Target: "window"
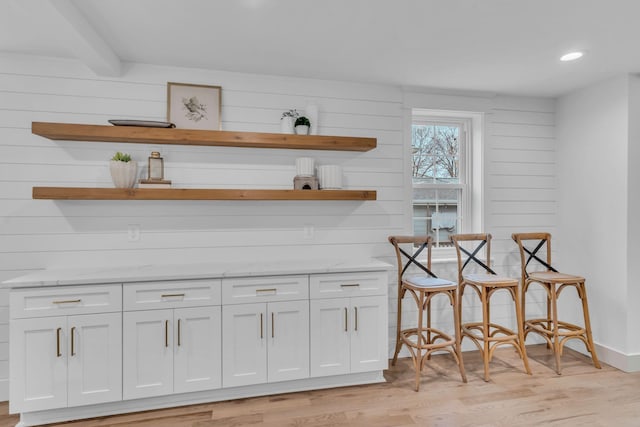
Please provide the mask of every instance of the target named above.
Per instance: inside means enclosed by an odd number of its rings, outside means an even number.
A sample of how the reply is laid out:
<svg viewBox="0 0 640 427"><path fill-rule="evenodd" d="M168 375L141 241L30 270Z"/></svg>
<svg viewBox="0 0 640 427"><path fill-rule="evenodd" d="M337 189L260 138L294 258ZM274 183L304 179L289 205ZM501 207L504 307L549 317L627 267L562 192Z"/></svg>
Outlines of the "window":
<svg viewBox="0 0 640 427"><path fill-rule="evenodd" d="M414 112L412 120L411 138L412 144L413 224L414 235L428 234L433 238L434 248L443 248L452 246L449 236L470 228L467 223L471 213L471 176L470 141L472 117L450 117L425 113L418 114Z"/></svg>

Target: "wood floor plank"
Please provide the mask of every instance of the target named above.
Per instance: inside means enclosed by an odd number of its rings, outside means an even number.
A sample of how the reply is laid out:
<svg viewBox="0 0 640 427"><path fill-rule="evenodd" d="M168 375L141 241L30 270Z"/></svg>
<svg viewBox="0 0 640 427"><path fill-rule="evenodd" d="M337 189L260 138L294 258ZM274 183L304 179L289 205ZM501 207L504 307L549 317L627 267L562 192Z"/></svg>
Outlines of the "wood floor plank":
<svg viewBox="0 0 640 427"><path fill-rule="evenodd" d="M232 427L236 426L263 427L324 427L328 426L405 427L425 426L434 427L530 427L542 425L556 427L640 427L640 372L625 373L606 365L596 370L588 357L568 349L562 357L563 373L560 377L554 371L554 357L544 345L527 347L533 375L525 375L520 357L511 348L497 349L491 365L491 381L484 382L482 360L477 352L463 353L469 383L462 383L456 366L449 355L436 355L427 364L422 374L420 392L414 392L414 373L410 359L400 359L397 366L385 371L386 383L284 394L150 411L50 425L72 427ZM17 416L7 414L8 405L0 402L0 427L12 427L19 421Z"/></svg>

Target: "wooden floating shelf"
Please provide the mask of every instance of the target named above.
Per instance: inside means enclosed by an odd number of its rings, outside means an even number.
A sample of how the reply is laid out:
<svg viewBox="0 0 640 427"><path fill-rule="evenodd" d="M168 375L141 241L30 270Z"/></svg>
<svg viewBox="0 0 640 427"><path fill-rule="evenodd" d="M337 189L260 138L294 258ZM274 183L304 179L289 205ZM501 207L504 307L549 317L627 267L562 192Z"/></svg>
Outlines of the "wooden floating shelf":
<svg viewBox="0 0 640 427"><path fill-rule="evenodd" d="M362 190L285 190L263 189L192 189L180 188L160 189L138 188L127 189L119 188L52 187L33 187L32 199L69 200L326 200L376 200L377 195L376 191Z"/></svg>
<svg viewBox="0 0 640 427"><path fill-rule="evenodd" d="M195 146L223 146L257 148L299 149L346 151L368 151L376 148L377 142L376 138L285 134L230 131L216 131L164 128L125 126L73 124L42 122L32 122L32 133L53 140L87 141L94 142L115 142L149 144L159 144Z"/></svg>

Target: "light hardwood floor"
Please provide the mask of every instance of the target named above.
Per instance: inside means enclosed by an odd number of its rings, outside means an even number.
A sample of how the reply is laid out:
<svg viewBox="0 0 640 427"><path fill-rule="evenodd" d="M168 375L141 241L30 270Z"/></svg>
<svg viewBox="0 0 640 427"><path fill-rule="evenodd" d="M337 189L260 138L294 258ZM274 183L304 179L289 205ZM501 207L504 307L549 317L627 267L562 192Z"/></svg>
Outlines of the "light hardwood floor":
<svg viewBox="0 0 640 427"><path fill-rule="evenodd" d="M449 355L435 356L425 367L419 392L412 391L414 378L410 359L401 359L397 366L385 372L387 383L270 396L144 412L59 424L69 427L161 427L302 426L309 427L332 426L401 426L468 427L529 426L640 426L640 373L624 373L606 365L601 370L595 369L589 359L567 348L563 357L563 375L556 376L552 352L542 346L527 346L533 376L526 375L515 351L509 348L498 349L491 364L491 382L483 382L482 362L477 351L464 353L468 384L461 383L459 371ZM0 426L14 426L18 417L7 415L7 403L0 406Z"/></svg>

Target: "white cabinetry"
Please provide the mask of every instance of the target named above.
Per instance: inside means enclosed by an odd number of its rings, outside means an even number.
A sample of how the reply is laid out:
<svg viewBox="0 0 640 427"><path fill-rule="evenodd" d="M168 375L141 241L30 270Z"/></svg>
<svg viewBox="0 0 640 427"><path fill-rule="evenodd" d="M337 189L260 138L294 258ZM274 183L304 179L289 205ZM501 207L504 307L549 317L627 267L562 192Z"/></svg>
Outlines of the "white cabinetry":
<svg viewBox="0 0 640 427"><path fill-rule="evenodd" d="M94 278L83 269L65 279L52 272L37 275L4 283L14 287L10 290L10 413L20 413L20 427L156 408L337 386L384 382L382 372L387 366L387 264L373 261L349 264L341 261L336 265L267 265L244 276L218 270L206 276L202 270L188 273L197 279L181 279L174 266L165 272L154 272L155 276L146 276L136 271L130 276L145 281L116 284L99 268Z"/></svg>
<svg viewBox="0 0 640 427"><path fill-rule="evenodd" d="M221 387L221 331L220 280L206 280L125 285L125 299L123 319L124 330L123 335L123 399L131 399L177 393L215 389ZM125 311L133 308L152 308L148 310ZM192 307L198 304L208 304L201 307Z"/></svg>
<svg viewBox="0 0 640 427"><path fill-rule="evenodd" d="M11 292L11 344L10 349L11 373L10 412L34 411L116 401L122 399L121 285L105 285L96 289L89 287L68 287L18 290Z"/></svg>
<svg viewBox="0 0 640 427"><path fill-rule="evenodd" d="M284 276L280 277L269 277L230 279L223 281L223 363L224 368L223 387L229 387L306 378L309 376L309 321L308 276Z"/></svg>
<svg viewBox="0 0 640 427"><path fill-rule="evenodd" d="M386 275L383 271L373 273L356 273L312 275L310 280L311 298L310 307L311 347L311 376L314 377L382 370L387 368L387 348L388 332L386 286Z"/></svg>

